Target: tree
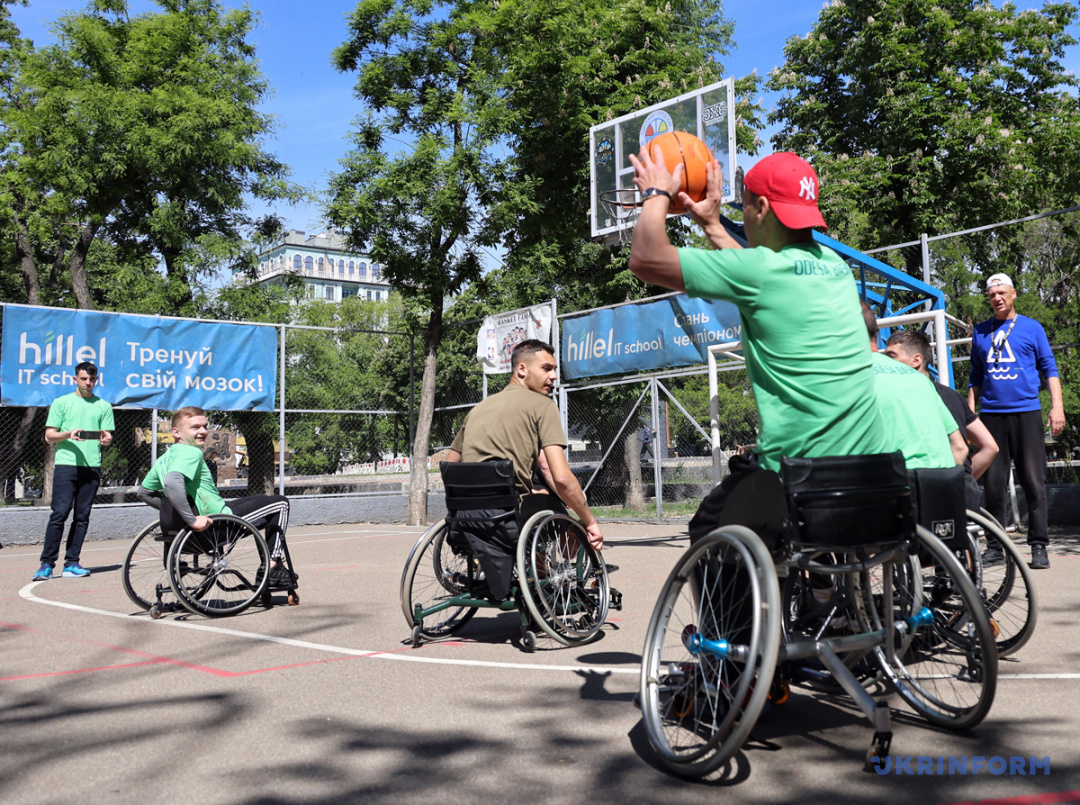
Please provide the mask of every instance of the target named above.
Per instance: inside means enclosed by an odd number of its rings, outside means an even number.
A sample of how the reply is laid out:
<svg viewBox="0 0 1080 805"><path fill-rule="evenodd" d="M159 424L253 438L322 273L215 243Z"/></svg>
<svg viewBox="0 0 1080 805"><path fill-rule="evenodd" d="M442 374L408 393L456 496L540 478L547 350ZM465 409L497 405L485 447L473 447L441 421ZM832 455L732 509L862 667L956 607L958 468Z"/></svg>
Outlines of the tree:
<svg viewBox="0 0 1080 805"><path fill-rule="evenodd" d="M1077 79L1060 64L1066 47L1076 43L1067 30L1077 19L1077 9L1067 3L1049 3L1040 10L1018 11L1010 2L1000 7L980 0L847 0L826 5L810 33L785 44L786 63L771 74L768 87L785 92L769 121L784 124L773 145L809 156L822 181L824 215L841 237L855 244L876 245L916 240L922 232L937 234L1034 213L1033 206L1073 197L1080 163Z"/></svg>
<svg viewBox="0 0 1080 805"><path fill-rule="evenodd" d="M246 216L247 195L269 200L295 193L285 182L286 168L260 146L271 129L271 120L256 109L269 90L256 65L254 48L245 40L257 18L249 9L227 11L215 0L159 0L164 12L129 17L124 0L93 0L85 12L65 15L56 23L57 44L37 50L22 47L15 56L18 76L1 111L6 141L4 191L11 201L4 228L14 237L29 287L42 287L36 266L51 264L50 291L60 293L54 281L62 267L67 273L76 307L98 308L103 293L88 276L87 258L95 241L103 235L126 255L152 256L165 267L165 313L195 313L192 289L200 269L191 258L195 246L219 240L235 241L257 224Z"/></svg>
<svg viewBox="0 0 1080 805"><path fill-rule="evenodd" d="M425 312L421 398L414 444L408 522L415 525L426 521L427 471L426 464L436 381L437 353L443 330L443 308L446 300L482 275L482 250L497 245L508 223L505 212L519 196L519 190L509 183L508 157L497 148L505 135L504 107L500 99L499 62L484 41L488 4L462 2L453 4L418 0L361 0L349 19L349 40L334 51L334 63L341 71L357 71L356 95L381 118L369 117L360 123L353 140L355 147L342 161L342 170L331 179L329 221L345 232L352 247L367 250L382 267L385 278L409 301L415 300ZM403 151L391 156L384 149L406 137Z"/></svg>

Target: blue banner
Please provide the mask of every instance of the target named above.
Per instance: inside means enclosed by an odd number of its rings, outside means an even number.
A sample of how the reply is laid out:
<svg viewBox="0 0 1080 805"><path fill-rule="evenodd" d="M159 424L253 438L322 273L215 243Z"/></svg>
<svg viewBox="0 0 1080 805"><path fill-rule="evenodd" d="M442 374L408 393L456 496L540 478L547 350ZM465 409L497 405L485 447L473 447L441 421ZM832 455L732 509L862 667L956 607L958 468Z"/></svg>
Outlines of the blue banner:
<svg viewBox="0 0 1080 805"><path fill-rule="evenodd" d="M73 368L85 360L98 366L100 379L95 393L112 404L172 410L185 406L196 406L211 410L275 410L278 335L274 327L180 320L89 311L9 305L4 307L2 351L0 355L0 401L7 406L47 406L58 396L74 391Z"/></svg>
<svg viewBox="0 0 1080 805"><path fill-rule="evenodd" d="M572 379L701 364L707 361L707 348L711 345L741 340L741 323L738 309L729 302L688 298L684 293L652 302L628 305L596 311L579 317L562 319L562 377Z"/></svg>

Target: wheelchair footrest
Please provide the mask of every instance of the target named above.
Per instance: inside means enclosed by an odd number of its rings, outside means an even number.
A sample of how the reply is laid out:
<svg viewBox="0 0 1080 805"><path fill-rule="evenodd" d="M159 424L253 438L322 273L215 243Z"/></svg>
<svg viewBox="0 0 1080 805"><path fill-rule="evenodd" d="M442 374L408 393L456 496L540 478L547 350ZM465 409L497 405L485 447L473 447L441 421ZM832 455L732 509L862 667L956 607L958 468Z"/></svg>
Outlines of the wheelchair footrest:
<svg viewBox="0 0 1080 805"><path fill-rule="evenodd" d="M621 611L622 607L622 593L616 589L612 587L609 590L609 605L610 609Z"/></svg>

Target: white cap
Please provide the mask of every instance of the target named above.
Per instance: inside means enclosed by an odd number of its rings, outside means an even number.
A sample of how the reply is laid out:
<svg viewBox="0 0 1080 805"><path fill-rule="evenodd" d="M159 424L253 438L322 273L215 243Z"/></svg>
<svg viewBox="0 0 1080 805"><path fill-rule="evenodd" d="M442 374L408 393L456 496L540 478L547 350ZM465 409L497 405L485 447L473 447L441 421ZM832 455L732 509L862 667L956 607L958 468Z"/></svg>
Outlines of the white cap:
<svg viewBox="0 0 1080 805"><path fill-rule="evenodd" d="M1011 288L1016 288L1009 276L1003 273L995 273L987 281L986 287L988 291L993 285L1005 285Z"/></svg>

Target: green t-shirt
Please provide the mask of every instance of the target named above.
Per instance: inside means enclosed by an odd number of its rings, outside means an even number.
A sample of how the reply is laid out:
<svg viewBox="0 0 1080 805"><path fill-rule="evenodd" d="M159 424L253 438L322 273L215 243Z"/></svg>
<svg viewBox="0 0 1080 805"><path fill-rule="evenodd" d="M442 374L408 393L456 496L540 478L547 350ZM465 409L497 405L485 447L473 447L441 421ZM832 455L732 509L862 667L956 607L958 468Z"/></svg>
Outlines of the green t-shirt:
<svg viewBox="0 0 1080 805"><path fill-rule="evenodd" d="M948 436L958 429L958 424L934 387L932 381L913 368L879 352L872 355L879 404L892 450L898 449L902 452L908 469L945 468L957 466Z"/></svg>
<svg viewBox="0 0 1080 805"><path fill-rule="evenodd" d="M164 481L166 476L175 471L183 476L187 495L194 500L197 514L207 516L228 511L224 501L219 495L203 456L202 450L192 445L176 443L156 461L141 485L147 489L154 491L164 491Z"/></svg>
<svg viewBox="0 0 1080 805"><path fill-rule="evenodd" d="M75 392L57 398L50 406L46 426L64 432L72 430L113 431L115 427L111 404L96 396L85 398ZM58 465L92 467L101 467L100 440L85 440L78 442L68 439L57 443L54 463Z"/></svg>
<svg viewBox="0 0 1080 805"><path fill-rule="evenodd" d="M557 407L550 398L532 391L517 383L510 383L505 389L485 399L470 411L452 444L452 448L461 454L464 462L511 459L513 463L517 489L523 495L532 490L532 476L539 452L546 446L566 444Z"/></svg>
<svg viewBox="0 0 1080 805"><path fill-rule="evenodd" d="M742 346L761 424L757 452L762 468L778 470L781 456L804 457L875 454L888 451L884 428L877 410L868 339L852 270L830 249L812 241L789 246L778 252L766 248L717 250L679 249L683 279L689 296L730 301L740 310Z"/></svg>

